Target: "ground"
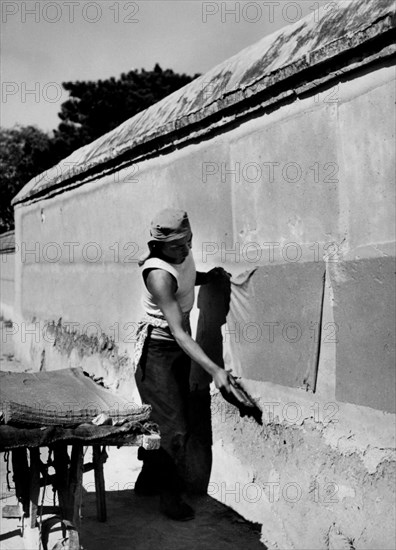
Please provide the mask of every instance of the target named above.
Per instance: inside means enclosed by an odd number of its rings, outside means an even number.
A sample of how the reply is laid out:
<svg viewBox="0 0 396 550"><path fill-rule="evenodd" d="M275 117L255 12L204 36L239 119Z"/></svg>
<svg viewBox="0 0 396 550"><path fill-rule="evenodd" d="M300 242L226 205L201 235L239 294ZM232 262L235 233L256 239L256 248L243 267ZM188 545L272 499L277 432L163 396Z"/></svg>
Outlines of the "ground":
<svg viewBox="0 0 396 550"><path fill-rule="evenodd" d="M139 497L134 494L133 485L142 464L137 459L137 450L134 446L119 449L112 447L107 450L109 457L105 465L107 520L104 524L97 521L93 475L91 471L84 475L83 485L81 541L84 550L106 550L113 547L117 550L245 550L265 550L265 546L260 542L260 526L248 522L229 508L206 495L190 497L189 501L196 510L196 519L186 522L177 522L170 520L161 514L158 509L158 497ZM34 550L21 539L20 523L18 519L0 519L0 550ZM28 370L27 365L21 365L13 356L12 342L4 336L4 324L1 322L2 344L0 369L7 371L21 371ZM0 453L0 506L17 503L12 486L12 473L10 477L11 490L7 489L6 474L7 470L4 453ZM51 534L49 549L62 537L60 531ZM52 490L47 488L44 505L52 505ZM86 462L91 461L90 450L87 450ZM44 449L41 457L45 461L46 454Z"/></svg>

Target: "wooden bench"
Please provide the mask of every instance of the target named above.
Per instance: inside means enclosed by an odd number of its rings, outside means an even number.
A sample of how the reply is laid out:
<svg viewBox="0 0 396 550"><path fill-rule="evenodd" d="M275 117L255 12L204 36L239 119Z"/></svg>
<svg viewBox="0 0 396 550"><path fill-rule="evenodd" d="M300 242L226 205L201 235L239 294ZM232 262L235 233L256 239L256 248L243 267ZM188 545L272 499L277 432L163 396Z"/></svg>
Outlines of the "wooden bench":
<svg viewBox="0 0 396 550"><path fill-rule="evenodd" d="M44 550L48 550L48 536L54 524L61 523L64 538L68 538L69 550L80 550L79 536L83 473L94 470L97 515L97 519L102 522L106 521L107 515L105 492L105 483L103 466L107 459L106 446L141 446L148 450L159 449L160 439L159 434L151 434L119 434L92 441L72 441L58 442L48 446L50 456L54 455L49 464L44 464L40 457L40 447L2 448L3 451L12 451L12 467L16 494L19 504L12 506L8 505L3 507L2 514L3 518L20 518L22 526L22 537L27 530L39 529L39 536ZM41 488L45 489L46 485L52 485L57 492L59 505L55 507L42 506L39 502ZM84 449L87 445L92 447L92 462L84 464ZM49 465L56 471L51 476L48 472ZM41 522L41 515L53 514ZM67 447L71 447L70 455Z"/></svg>

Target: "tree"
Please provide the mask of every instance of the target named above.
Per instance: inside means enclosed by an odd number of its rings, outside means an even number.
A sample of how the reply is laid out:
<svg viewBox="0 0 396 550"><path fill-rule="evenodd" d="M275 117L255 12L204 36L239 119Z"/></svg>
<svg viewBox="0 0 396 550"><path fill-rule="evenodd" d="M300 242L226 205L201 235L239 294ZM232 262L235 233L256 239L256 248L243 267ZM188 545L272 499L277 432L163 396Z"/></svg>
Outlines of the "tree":
<svg viewBox="0 0 396 550"><path fill-rule="evenodd" d="M126 120L188 83L198 76L191 77L185 74L178 74L169 69L163 70L157 63L152 71L140 70L121 74L119 79L112 78L96 81L66 82L62 85L70 94L69 99L61 105L60 116L61 122L52 137L33 126L19 127L8 129L0 128L0 167L1 171L0 182L0 233L13 229L14 225L11 200L28 181L54 165L80 147L92 141L116 127Z"/></svg>
<svg viewBox="0 0 396 550"><path fill-rule="evenodd" d="M64 157L79 147L89 143L151 105L190 82L199 75L189 76L185 74L178 74L169 69L163 70L157 63L152 71L141 70L124 73L117 80L113 77L105 80L68 82L63 83L63 87L70 93L70 98L62 104L59 116L62 120L54 134L54 139L57 155Z"/></svg>
<svg viewBox="0 0 396 550"><path fill-rule="evenodd" d="M11 200L25 184L35 176L46 170L57 162L51 153L52 138L34 126L27 126L23 127L15 127L11 129L0 128L0 233L10 230L14 228L14 218Z"/></svg>

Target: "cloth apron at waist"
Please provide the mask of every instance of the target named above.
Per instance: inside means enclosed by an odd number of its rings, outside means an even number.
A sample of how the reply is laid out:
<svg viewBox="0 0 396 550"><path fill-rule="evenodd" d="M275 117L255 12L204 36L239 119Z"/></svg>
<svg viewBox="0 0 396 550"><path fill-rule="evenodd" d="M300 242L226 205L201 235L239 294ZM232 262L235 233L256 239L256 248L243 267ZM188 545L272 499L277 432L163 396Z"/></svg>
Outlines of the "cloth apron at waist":
<svg viewBox="0 0 396 550"><path fill-rule="evenodd" d="M136 335L136 339L134 353L134 371L135 373L143 353L145 343L153 328L168 329L170 328L164 316L154 315L146 313L138 324ZM190 312L184 312L182 322L184 330L190 334L191 334L190 321Z"/></svg>

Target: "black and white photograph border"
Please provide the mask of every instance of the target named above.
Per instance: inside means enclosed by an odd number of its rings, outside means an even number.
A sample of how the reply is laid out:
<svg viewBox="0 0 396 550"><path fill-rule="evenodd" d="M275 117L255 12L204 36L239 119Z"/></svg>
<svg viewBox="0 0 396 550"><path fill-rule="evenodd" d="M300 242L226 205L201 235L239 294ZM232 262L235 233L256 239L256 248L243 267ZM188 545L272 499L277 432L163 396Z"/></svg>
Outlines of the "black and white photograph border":
<svg viewBox="0 0 396 550"><path fill-rule="evenodd" d="M0 363L0 550L104 550L115 545L120 550L345 550L392 550L396 547L395 448L395 44L396 8L393 0L204 1L198 0L1 0Z"/></svg>

